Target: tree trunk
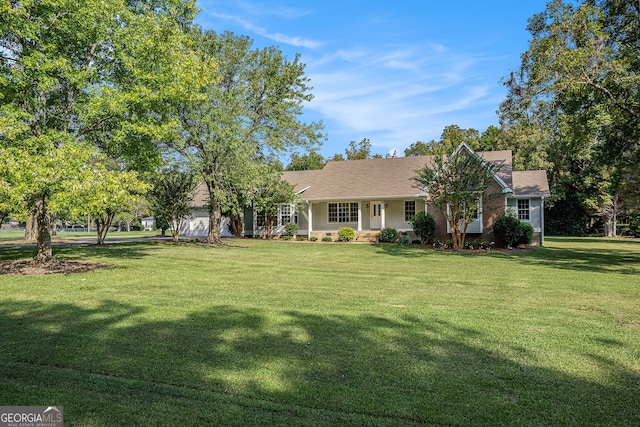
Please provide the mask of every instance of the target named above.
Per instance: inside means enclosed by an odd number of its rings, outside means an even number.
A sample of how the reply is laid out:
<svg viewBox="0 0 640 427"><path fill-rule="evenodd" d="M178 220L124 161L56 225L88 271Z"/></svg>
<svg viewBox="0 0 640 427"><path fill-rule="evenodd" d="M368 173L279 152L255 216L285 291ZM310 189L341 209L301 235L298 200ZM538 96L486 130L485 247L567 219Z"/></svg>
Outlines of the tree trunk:
<svg viewBox="0 0 640 427"><path fill-rule="evenodd" d="M51 219L52 229L51 235L53 236L57 236L57 224L56 215L53 215Z"/></svg>
<svg viewBox="0 0 640 427"><path fill-rule="evenodd" d="M40 195L36 198L35 205L35 209L36 213L35 218L37 225L37 253L34 260L38 262L45 262L49 261L53 258L52 254L52 250L50 230L50 218L47 206L47 195Z"/></svg>
<svg viewBox="0 0 640 427"><path fill-rule="evenodd" d="M106 236L114 218L115 214L108 213L103 216L96 216L95 222L97 231L97 245L103 245L105 241Z"/></svg>
<svg viewBox="0 0 640 427"><path fill-rule="evenodd" d="M239 215L234 215L231 219L231 226L233 235L237 238L238 238L242 237L243 225L242 221L242 217Z"/></svg>
<svg viewBox="0 0 640 427"><path fill-rule="evenodd" d="M456 223L450 222L451 233L453 245L454 250L459 251L461 250L460 237L460 225L458 221L454 222Z"/></svg>
<svg viewBox="0 0 640 427"><path fill-rule="evenodd" d="M207 243L213 245L221 245L222 243L220 235L221 224L222 220L221 207L220 201L211 196L211 209L209 215L209 228L208 232Z"/></svg>
<svg viewBox="0 0 640 427"><path fill-rule="evenodd" d="M34 204L29 212L29 216L26 224L24 240L29 242L33 242L37 241L38 232L37 215L37 209L35 203Z"/></svg>
<svg viewBox="0 0 640 427"><path fill-rule="evenodd" d="M272 239L272 228L274 220L275 219L271 216L267 216L265 222L265 237L268 241Z"/></svg>

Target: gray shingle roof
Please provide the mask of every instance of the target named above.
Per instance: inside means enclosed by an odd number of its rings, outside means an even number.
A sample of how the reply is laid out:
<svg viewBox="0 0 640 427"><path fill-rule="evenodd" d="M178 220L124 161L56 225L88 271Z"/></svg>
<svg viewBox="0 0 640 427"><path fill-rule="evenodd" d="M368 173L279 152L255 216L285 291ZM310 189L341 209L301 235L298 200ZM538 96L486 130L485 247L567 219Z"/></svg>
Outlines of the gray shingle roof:
<svg viewBox="0 0 640 427"><path fill-rule="evenodd" d="M417 156L409 157L328 162L322 170L306 171L284 172L283 178L296 186L296 191L306 190L301 194L303 198L309 200L338 199L360 199L416 197L421 193L421 189L417 187L414 179L417 170L433 162L433 156ZM476 153L488 162L502 163L502 167L497 174L509 188L513 186L512 171L512 154L509 150Z"/></svg>
<svg viewBox="0 0 640 427"><path fill-rule="evenodd" d="M310 200L322 200L396 198L407 198L418 197L421 191L414 179L417 175L416 171L433 162L433 155L408 157L328 162L322 170L294 171L287 171L282 174L283 179L294 185L296 192L300 192L303 199ZM514 190L514 196L549 196L549 188L545 171L512 171L512 154L509 150L476 153L488 162L501 162L502 166L497 174L507 186ZM205 183L200 183L193 191L192 207L205 207L209 202L207 189Z"/></svg>
<svg viewBox="0 0 640 427"><path fill-rule="evenodd" d="M546 172L543 170L535 170L533 171L515 171L512 173L513 179L513 184L514 196L541 196L548 197L550 194Z"/></svg>

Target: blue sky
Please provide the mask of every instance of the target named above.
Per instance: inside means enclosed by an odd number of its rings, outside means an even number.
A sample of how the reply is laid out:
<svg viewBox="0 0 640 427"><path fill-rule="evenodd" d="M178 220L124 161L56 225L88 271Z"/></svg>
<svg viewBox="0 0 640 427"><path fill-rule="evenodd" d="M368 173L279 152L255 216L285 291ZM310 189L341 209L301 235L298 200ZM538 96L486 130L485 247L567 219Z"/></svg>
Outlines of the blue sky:
<svg viewBox="0 0 640 427"><path fill-rule="evenodd" d="M343 152L351 140L371 139L373 153L385 154L396 148L401 156L405 148L416 141L438 140L444 127L453 124L482 131L491 125L498 125L496 110L507 93L499 81L518 67L521 54L527 49L530 38L526 28L528 18L545 8L546 0L469 0L447 1L419 0L406 1L348 0L297 1L285 0L197 0L201 11L195 21L204 28L221 32L227 30L252 37L255 47L276 45L291 59L300 53L315 99L305 106L304 121L324 121L327 138L319 151L324 157Z"/></svg>

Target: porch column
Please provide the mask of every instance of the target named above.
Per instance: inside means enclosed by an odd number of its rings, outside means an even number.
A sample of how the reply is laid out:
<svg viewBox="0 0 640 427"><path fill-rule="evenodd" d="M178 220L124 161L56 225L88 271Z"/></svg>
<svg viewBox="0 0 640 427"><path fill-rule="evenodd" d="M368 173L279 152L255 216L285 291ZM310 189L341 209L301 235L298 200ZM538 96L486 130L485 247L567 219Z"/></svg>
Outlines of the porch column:
<svg viewBox="0 0 640 427"><path fill-rule="evenodd" d="M541 237L540 246L544 246L544 198L543 196L541 199L541 211L540 216L541 220L540 221L541 233Z"/></svg>
<svg viewBox="0 0 640 427"><path fill-rule="evenodd" d="M312 227L312 219L313 221L312 214L312 204L310 201L308 204L308 239L312 238L311 237Z"/></svg>
<svg viewBox="0 0 640 427"><path fill-rule="evenodd" d="M385 204L386 204L385 202L381 202L381 229L387 228L386 227L386 223Z"/></svg>
<svg viewBox="0 0 640 427"><path fill-rule="evenodd" d="M362 202L358 202L358 220L357 231L360 232L362 231Z"/></svg>

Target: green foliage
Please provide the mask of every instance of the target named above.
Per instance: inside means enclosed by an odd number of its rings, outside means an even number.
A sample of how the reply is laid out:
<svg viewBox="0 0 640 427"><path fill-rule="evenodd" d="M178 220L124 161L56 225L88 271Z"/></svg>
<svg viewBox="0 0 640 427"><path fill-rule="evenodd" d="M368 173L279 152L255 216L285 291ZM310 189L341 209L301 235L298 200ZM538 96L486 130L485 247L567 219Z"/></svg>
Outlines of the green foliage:
<svg viewBox="0 0 640 427"><path fill-rule="evenodd" d="M356 233L354 229L349 227L343 227L338 230L338 237L339 241L343 242L347 242L352 240L356 238Z"/></svg>
<svg viewBox="0 0 640 427"><path fill-rule="evenodd" d="M266 238L271 239L271 228L275 218L278 213L279 205L284 204L290 204L294 203L296 199L296 195L293 190L295 188L289 182L282 180L279 172L271 171L266 171L256 182L257 187L254 192L251 198L254 210L259 215L264 215L266 219Z"/></svg>
<svg viewBox="0 0 640 427"><path fill-rule="evenodd" d="M495 183L494 177L502 165L484 162L478 155L461 145L458 150L448 157L437 155L433 157L433 163L428 165L418 171L417 183L423 185L429 196L429 202L436 206L441 212L445 213L450 227L453 244L456 250L461 250L466 234L468 225L473 221L474 211L478 208L479 200L482 196L486 199L502 196L499 191L490 194L486 194L487 189Z"/></svg>
<svg viewBox="0 0 640 427"><path fill-rule="evenodd" d="M178 241L178 236L181 224L185 218L189 216L191 211L191 202L193 199L193 192L195 184L194 179L194 175L189 171L185 171L176 166L163 170L156 178L149 194L151 200L154 216L167 219L169 226L167 229L171 229L174 243Z"/></svg>
<svg viewBox="0 0 640 427"><path fill-rule="evenodd" d="M629 231L632 236L636 237L640 237L640 211L636 210L629 215Z"/></svg>
<svg viewBox="0 0 640 427"><path fill-rule="evenodd" d="M414 232L420 239L422 244L426 244L435 231L435 220L432 215L427 213L423 211L419 211L410 221Z"/></svg>
<svg viewBox="0 0 640 427"><path fill-rule="evenodd" d="M520 234L518 242L518 244L523 244L527 245L532 243L533 242L534 230L533 226L530 224L525 222L521 222Z"/></svg>
<svg viewBox="0 0 640 427"><path fill-rule="evenodd" d="M404 235L400 241L399 244L401 246L410 246L412 243L411 239L408 235Z"/></svg>
<svg viewBox="0 0 640 427"><path fill-rule="evenodd" d="M307 239L303 236L297 236L296 239L298 241L304 241Z"/></svg>
<svg viewBox="0 0 640 427"><path fill-rule="evenodd" d="M398 238L398 232L396 229L389 227L385 227L387 228L382 229L380 233L379 241L382 243L391 243L395 242Z"/></svg>
<svg viewBox="0 0 640 427"><path fill-rule="evenodd" d="M311 170L318 170L323 168L326 162L324 158L320 154L315 151L311 151L308 154L302 155L295 153L290 155L290 161L286 169L288 171Z"/></svg>
<svg viewBox="0 0 640 427"><path fill-rule="evenodd" d="M281 236L282 241L283 240L286 240L287 241L292 239L292 236L290 235L285 235Z"/></svg>
<svg viewBox="0 0 640 427"><path fill-rule="evenodd" d="M520 239L521 233L520 221L515 213L511 210L507 210L507 212L499 216L494 223L493 231L497 238L503 241L507 247L517 246Z"/></svg>
<svg viewBox="0 0 640 427"><path fill-rule="evenodd" d="M507 247L514 247L520 244L530 244L533 240L534 229L531 224L520 221L513 210L509 210L500 216L496 220L494 224L494 232L497 238L503 241Z"/></svg>
<svg viewBox="0 0 640 427"><path fill-rule="evenodd" d="M323 242L331 242L334 240L329 236L325 236L321 239L322 241Z"/></svg>
<svg viewBox="0 0 640 427"><path fill-rule="evenodd" d="M346 160L358 160L367 159L371 158L371 143L368 138L364 138L358 143L355 141L350 141L349 146L345 151Z"/></svg>
<svg viewBox="0 0 640 427"><path fill-rule="evenodd" d="M287 222L285 225L285 232L289 235L294 236L298 234L299 228L298 224L297 224L293 222Z"/></svg>
<svg viewBox="0 0 640 427"><path fill-rule="evenodd" d="M17 214L24 216L30 209L38 219L38 242L36 259L45 261L51 258L49 222L52 213L69 205L67 195L76 192L84 183L83 162L93 155L92 147L130 168L150 169L160 161L158 142L170 139L175 130L175 120L166 119L167 105L198 93L200 77L206 79L211 73L198 73L206 69L185 45L184 28L189 25L195 14L195 2L171 0L148 5L132 2L55 0L43 2L2 2L0 9L0 146L0 158L11 161L13 173L6 174L0 170L0 209L9 200Z"/></svg>
<svg viewBox="0 0 640 427"><path fill-rule="evenodd" d="M88 174L83 186L72 194L75 198L75 204L71 210L74 215L88 213L96 224L98 244L102 244L116 214L125 211L135 202L139 195L144 194L150 186L138 178L138 173L134 171L121 171L108 166L103 161L99 160L84 172Z"/></svg>
<svg viewBox="0 0 640 427"><path fill-rule="evenodd" d="M317 236L312 236L308 239L313 242L314 242L318 240Z"/></svg>
<svg viewBox="0 0 640 427"><path fill-rule="evenodd" d="M480 249L490 250L491 249L495 246L495 243L490 241L484 240L486 241L481 241L479 245Z"/></svg>
<svg viewBox="0 0 640 427"><path fill-rule="evenodd" d="M535 167L547 169L554 184L548 206L552 209L548 224L550 233L586 234L592 219L602 220L606 234L613 235L613 222L623 206L635 206L640 199L632 189L637 187L638 150L640 146L640 66L638 5L634 1L594 1L575 2L549 1L545 10L531 17L527 28L531 35L529 47L523 55L520 69L509 77L505 83L509 90L507 98L500 106L500 121L504 128L507 142L513 145L514 153L514 169Z"/></svg>
<svg viewBox="0 0 640 427"><path fill-rule="evenodd" d="M290 62L276 46L254 49L252 39L227 32L219 34L213 31L194 30L191 34L194 48L203 59L216 64L208 70L217 79L207 84L204 90L205 99L188 99L178 105L177 112L181 126L180 138L170 145L189 160L191 168L199 172L209 191L211 199L210 221L220 225L223 207L236 216L246 204L256 203L256 198L264 198L253 190L265 188L262 182L266 160L272 154L294 147L313 148L321 138L322 123L305 123L300 120L303 105L313 98L298 55ZM212 226L209 231L208 243L221 244L219 227ZM257 210L266 212L266 205Z"/></svg>

